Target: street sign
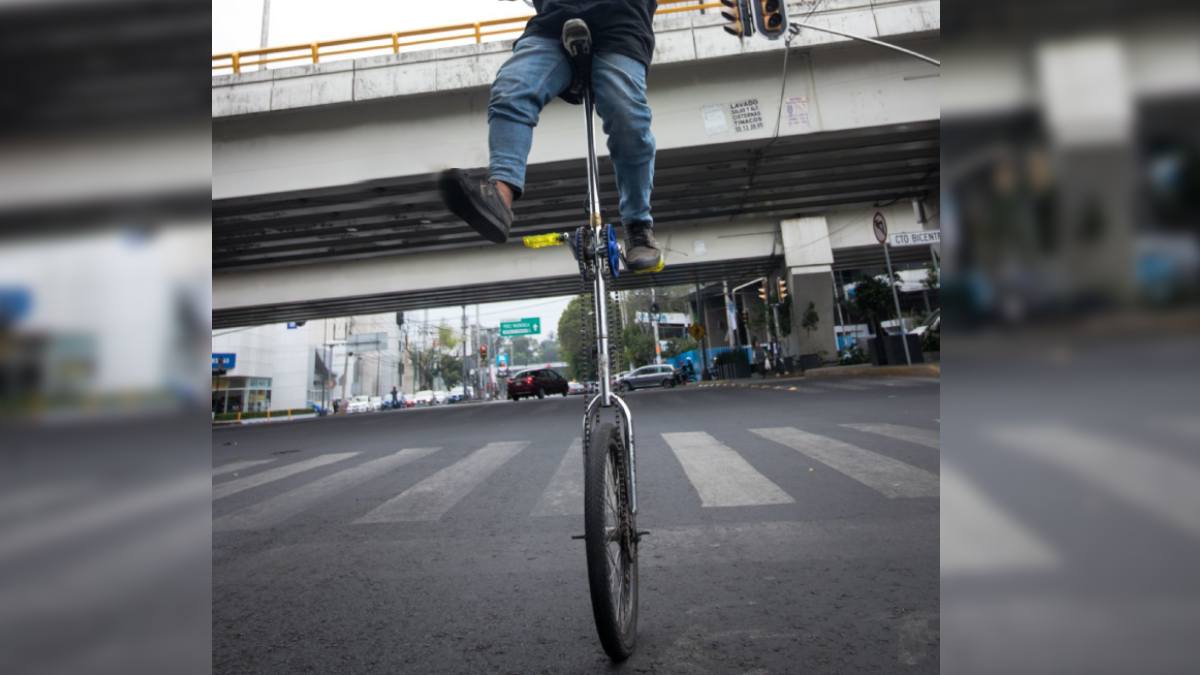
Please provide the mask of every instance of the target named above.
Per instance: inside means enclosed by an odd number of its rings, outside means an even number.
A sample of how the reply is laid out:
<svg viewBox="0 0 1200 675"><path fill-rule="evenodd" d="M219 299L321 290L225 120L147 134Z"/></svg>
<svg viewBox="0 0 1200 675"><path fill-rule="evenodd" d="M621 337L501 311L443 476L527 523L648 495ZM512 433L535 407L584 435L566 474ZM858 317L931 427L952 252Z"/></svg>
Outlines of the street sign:
<svg viewBox="0 0 1200 675"><path fill-rule="evenodd" d="M0 323L15 322L22 319L29 314L32 308L32 295L29 289L21 287L0 288Z"/></svg>
<svg viewBox="0 0 1200 675"><path fill-rule="evenodd" d="M878 211L874 214L872 224L874 233L878 243L883 244L887 241L888 235L888 231L886 221L882 213Z"/></svg>
<svg viewBox="0 0 1200 675"><path fill-rule="evenodd" d="M224 370L227 371L236 368L236 353L211 353L212 371Z"/></svg>
<svg viewBox="0 0 1200 675"><path fill-rule="evenodd" d="M505 322L500 322L500 335L504 337L540 334L541 330L540 322L540 318L535 317L533 318L523 318L517 321Z"/></svg>
<svg viewBox="0 0 1200 675"><path fill-rule="evenodd" d="M388 335L386 332L373 332L371 333L363 333L351 335L346 342L347 348L355 348L361 351L383 350L386 344Z"/></svg>
<svg viewBox="0 0 1200 675"><path fill-rule="evenodd" d="M688 332L693 339L698 341L704 338L705 330L701 324L693 323L688 328Z"/></svg>
<svg viewBox="0 0 1200 675"><path fill-rule="evenodd" d="M889 245L896 247L902 247L940 244L940 230L923 230L921 231L892 233L889 238Z"/></svg>

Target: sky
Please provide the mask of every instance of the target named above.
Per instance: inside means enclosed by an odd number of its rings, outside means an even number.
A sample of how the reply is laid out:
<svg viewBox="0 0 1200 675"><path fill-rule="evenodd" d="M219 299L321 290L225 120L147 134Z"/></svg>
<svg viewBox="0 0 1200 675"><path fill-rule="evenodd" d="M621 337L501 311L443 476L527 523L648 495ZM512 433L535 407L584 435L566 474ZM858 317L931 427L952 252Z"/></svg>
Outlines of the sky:
<svg viewBox="0 0 1200 675"><path fill-rule="evenodd" d="M533 10L520 0L460 0L436 2L412 0L337 0L272 0L268 44L272 46L293 44L423 28L532 14ZM212 52L216 53L257 48L261 39L262 0L212 0ZM483 326L496 327L501 321L537 317L541 319L544 338L556 331L559 318L571 298L567 296L513 301L480 306L480 319ZM461 326L461 307L449 307L429 311L429 322L436 325L443 319L456 330ZM468 323L474 323L475 306L467 306ZM409 321L421 321L424 312L410 312Z"/></svg>
<svg viewBox="0 0 1200 675"><path fill-rule="evenodd" d="M336 0L271 0L268 46L278 46L401 31L486 20L530 15L534 11L521 0ZM212 52L217 53L258 48L260 41L263 0L212 0Z"/></svg>

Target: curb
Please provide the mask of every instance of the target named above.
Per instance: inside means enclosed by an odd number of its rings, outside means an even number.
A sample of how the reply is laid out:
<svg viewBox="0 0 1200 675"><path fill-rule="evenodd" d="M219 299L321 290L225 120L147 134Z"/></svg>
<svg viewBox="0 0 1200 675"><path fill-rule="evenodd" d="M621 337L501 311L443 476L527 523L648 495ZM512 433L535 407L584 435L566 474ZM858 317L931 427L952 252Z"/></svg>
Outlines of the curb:
<svg viewBox="0 0 1200 675"><path fill-rule="evenodd" d="M869 378L919 376L940 378L940 364L923 364L911 366L869 366L862 368L852 366L815 369L808 371L803 376L783 376L763 379L710 382L695 384L697 388L735 387L755 389L796 390L794 384L809 381L825 379L842 379L854 377Z"/></svg>

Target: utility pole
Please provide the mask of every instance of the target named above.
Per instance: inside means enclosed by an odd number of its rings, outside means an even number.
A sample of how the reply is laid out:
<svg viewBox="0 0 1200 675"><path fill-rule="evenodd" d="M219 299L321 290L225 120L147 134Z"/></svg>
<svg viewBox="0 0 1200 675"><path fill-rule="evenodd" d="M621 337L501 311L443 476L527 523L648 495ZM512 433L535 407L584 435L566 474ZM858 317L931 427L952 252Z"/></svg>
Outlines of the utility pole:
<svg viewBox="0 0 1200 675"><path fill-rule="evenodd" d="M662 361L661 354L661 346L659 338L659 308L656 301L656 288L651 286L651 319L655 349L655 363L661 365Z"/></svg>
<svg viewBox="0 0 1200 675"><path fill-rule="evenodd" d="M736 348L734 336L735 335L736 311L731 310L731 304L728 282L725 280L722 281L724 303L727 322L727 334L726 334L728 345L731 350Z"/></svg>
<svg viewBox="0 0 1200 675"><path fill-rule="evenodd" d="M709 364L707 344L709 339L706 318L706 314L701 289L698 280L694 282L696 294L696 298L697 314L699 319L699 323L703 330L703 337L699 340L701 351L702 360L701 367L701 377L709 368Z"/></svg>
<svg viewBox="0 0 1200 675"><path fill-rule="evenodd" d="M479 348L483 343L482 327L480 321L480 306L476 303L475 312L475 339L476 369L476 381L475 398L482 398L482 394L484 387L484 381L483 370L484 364L483 359L478 357Z"/></svg>
<svg viewBox="0 0 1200 675"><path fill-rule="evenodd" d="M888 276L888 283L891 288L896 310L897 320L899 324L900 334L905 355L907 365L912 366L912 361L907 339L907 332L905 329L899 301L889 253L890 245L886 242L883 244Z"/></svg>
<svg viewBox="0 0 1200 675"><path fill-rule="evenodd" d="M466 307L465 304L461 306L462 314L462 318L461 322L462 328L462 370L461 385L463 389L463 398L466 399L468 382L467 345L468 340L467 329Z"/></svg>

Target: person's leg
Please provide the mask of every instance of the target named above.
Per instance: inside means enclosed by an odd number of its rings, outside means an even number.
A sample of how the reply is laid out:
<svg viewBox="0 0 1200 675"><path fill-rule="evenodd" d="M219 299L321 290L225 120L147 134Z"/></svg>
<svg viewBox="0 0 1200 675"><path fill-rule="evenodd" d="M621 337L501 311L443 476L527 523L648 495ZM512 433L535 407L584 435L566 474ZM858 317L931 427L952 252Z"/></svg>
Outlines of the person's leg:
<svg viewBox="0 0 1200 675"><path fill-rule="evenodd" d="M506 242L512 222L511 202L524 190L525 171L533 133L543 107L570 84L571 70L565 54L556 40L529 35L518 42L510 59L503 64L493 84L488 109L489 135L489 176L487 180L473 179L461 170L453 169L443 173L439 185L447 206L482 236L494 242Z"/></svg>
<svg viewBox="0 0 1200 675"><path fill-rule="evenodd" d="M657 268L661 263L661 254L652 235L653 221L650 208L655 156L655 140L651 131L651 110L646 97L646 66L634 58L615 53L597 53L594 58L592 75L597 111L601 117L615 171L619 194L619 212L628 237L626 256L628 266L635 271Z"/></svg>
<svg viewBox="0 0 1200 675"><path fill-rule="evenodd" d="M522 39L517 45L512 56L501 68L492 86L488 110L490 163L488 176L495 181L502 181L513 189L515 196L519 197L524 188L526 163L533 139L533 129L537 125L542 109L569 85L572 77L570 64L558 40L537 36L530 36Z"/></svg>

